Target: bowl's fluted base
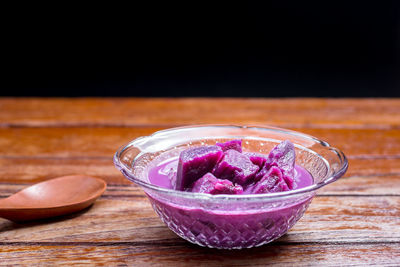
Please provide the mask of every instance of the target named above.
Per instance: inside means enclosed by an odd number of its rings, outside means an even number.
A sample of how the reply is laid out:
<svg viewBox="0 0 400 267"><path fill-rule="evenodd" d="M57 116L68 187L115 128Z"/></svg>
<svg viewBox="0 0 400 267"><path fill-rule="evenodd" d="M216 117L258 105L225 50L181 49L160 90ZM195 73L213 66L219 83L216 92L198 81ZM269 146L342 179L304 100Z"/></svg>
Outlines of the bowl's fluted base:
<svg viewBox="0 0 400 267"><path fill-rule="evenodd" d="M154 209L161 219L171 230L184 239L198 245L212 248L225 249L234 249L249 248L263 245L272 241L284 235L302 216L308 207L312 199L310 198L295 205L274 210L264 211L261 210L253 213L231 214L218 214L200 209L187 209L169 205L149 197Z"/></svg>

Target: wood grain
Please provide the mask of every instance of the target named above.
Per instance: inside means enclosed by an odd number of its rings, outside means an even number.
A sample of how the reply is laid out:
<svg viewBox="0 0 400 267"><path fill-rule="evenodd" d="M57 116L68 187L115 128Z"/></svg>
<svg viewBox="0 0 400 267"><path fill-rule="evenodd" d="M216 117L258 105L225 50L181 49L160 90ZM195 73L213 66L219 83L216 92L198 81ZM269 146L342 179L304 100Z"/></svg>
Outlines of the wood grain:
<svg viewBox="0 0 400 267"><path fill-rule="evenodd" d="M74 127L60 128L0 128L0 155L5 156L24 156L47 157L112 157L117 149L131 140L141 136L148 135L163 128L141 127L96 127L90 128ZM301 131L319 138L342 150L347 156L357 156L360 158L365 155L376 158L383 157L387 158L400 157L400 130L394 129L387 130L375 129L322 129L294 128L293 130Z"/></svg>
<svg viewBox="0 0 400 267"><path fill-rule="evenodd" d="M400 175L389 175L387 176L360 176L344 177L337 181L320 189L318 192L319 195L354 195L383 196L400 196Z"/></svg>
<svg viewBox="0 0 400 267"><path fill-rule="evenodd" d="M103 242L145 242L165 240L173 240L178 241L180 238L170 231L160 220L152 209L150 204L142 193L131 192L133 193L124 192L123 195L113 194L106 194L94 204L92 208L78 214L37 222L22 224L13 223L4 219L0 219L0 239L4 242L51 242ZM313 201L303 218L283 237L278 240L282 243L317 242L329 244L340 242L378 242L400 242L400 197L384 196L318 196Z"/></svg>
<svg viewBox="0 0 400 267"><path fill-rule="evenodd" d="M27 184L47 180L58 176L74 174L84 174L93 176L97 176L105 180L110 184L123 184L127 185L131 184L114 166L111 156L105 157L46 157L24 156L0 156L0 183L18 183ZM374 179L380 179L379 177L400 175L400 158L388 159L384 158L361 158L349 159L350 167L344 177L361 177L363 183L365 178L370 181ZM393 188L397 188L395 185Z"/></svg>
<svg viewBox="0 0 400 267"><path fill-rule="evenodd" d="M56 245L52 244L40 243L13 245L0 245L0 257L3 265L12 265L16 264L27 265L72 265L139 266L248 266L296 266L390 266L399 265L400 249L399 243L368 243L364 244L342 243L325 245L317 243L309 244L282 245L278 242L250 250L230 251L213 250L179 242L153 242L114 244L92 243L62 244Z"/></svg>
<svg viewBox="0 0 400 267"><path fill-rule="evenodd" d="M300 127L357 128L398 128L400 124L399 99L249 99L193 98L136 98L132 99L116 98L87 98L59 99L27 98L23 99L3 98L0 102L0 121L3 126L83 126L95 126L102 125L117 126L124 125L128 126L155 125L168 127L172 125L183 125L205 123L267 124L290 128Z"/></svg>
<svg viewBox="0 0 400 267"><path fill-rule="evenodd" d="M348 195L355 196L353 195L366 196L400 196L400 175L380 175L378 176L360 176L344 177L333 183L322 188L317 191L318 195L335 195L339 196ZM138 186L124 178L120 173L115 178L112 176L97 176L109 182L108 183L108 188L104 196L117 195L131 198L144 197L142 190ZM12 184L5 182L1 179L3 182L0 187L0 197L6 197L28 186L27 180L29 183L36 177L32 177L32 179L28 179L24 181L19 180L17 181L14 180ZM48 176L39 180L44 180L54 178L53 176ZM116 183L112 183L113 178L118 181ZM120 183L117 179L121 180Z"/></svg>
<svg viewBox="0 0 400 267"><path fill-rule="evenodd" d="M365 195L369 196L373 195L378 196L400 196L400 175L389 175L387 176L360 176L344 177L336 182L324 187L318 191L318 195ZM96 176L108 181L109 188L106 192L106 194L126 195L131 198L130 194L134 194L135 197L142 192L137 186L126 179L120 174L116 176ZM6 197L22 189L28 185L28 182L37 181L37 182L57 177L56 175L53 176L49 175L39 178L34 177L24 180L14 180L10 179L13 184L10 184L3 181L0 187L0 197ZM89 176L90 172L84 173Z"/></svg>
<svg viewBox="0 0 400 267"><path fill-rule="evenodd" d="M63 175L79 173L101 177L109 183L107 191L92 207L79 213L52 219L20 224L0 219L0 265L76 265L193 266L250 266L277 265L301 266L318 265L398 266L400 262L400 99L252 99L136 98L132 99L112 98L41 99L37 98L1 98L0 103L0 197L5 197L32 183ZM178 237L167 228L156 215L142 190L125 179L113 166L112 157L118 147L135 138L174 126L203 123L254 124L280 126L307 133L329 142L345 152L349 159L350 168L344 177L320 190L302 219L285 235L275 242L259 248L236 251L211 250L192 245Z"/></svg>
<svg viewBox="0 0 400 267"><path fill-rule="evenodd" d="M29 157L22 157L2 158L0 155L0 183L24 183L22 184L34 183L50 179L58 176L78 174L86 174L86 175L99 177L103 179L109 184L131 184L114 166L111 156L107 157L93 158L78 157L68 158L61 158L57 157L53 158Z"/></svg>

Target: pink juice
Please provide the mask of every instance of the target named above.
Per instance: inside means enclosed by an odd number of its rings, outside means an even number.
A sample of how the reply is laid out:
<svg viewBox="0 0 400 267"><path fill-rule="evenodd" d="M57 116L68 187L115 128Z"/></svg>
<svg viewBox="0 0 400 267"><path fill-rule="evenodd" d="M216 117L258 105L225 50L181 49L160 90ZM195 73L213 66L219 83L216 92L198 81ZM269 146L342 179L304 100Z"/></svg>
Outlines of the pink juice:
<svg viewBox="0 0 400 267"><path fill-rule="evenodd" d="M311 201L314 193L301 196L295 196L277 200L265 198L256 201L236 200L231 203L224 202L219 205L208 206L204 204L199 208L200 199L188 199L179 204L168 202L153 195L149 195L152 205L161 218L176 234L189 241L199 245L227 249L257 246L267 243L285 234L301 217ZM148 177L150 183L164 188L173 189L176 178L176 172L179 158L175 157L164 161L149 170ZM309 172L300 166L296 165L294 174L294 190L306 187L313 184L313 179Z"/></svg>

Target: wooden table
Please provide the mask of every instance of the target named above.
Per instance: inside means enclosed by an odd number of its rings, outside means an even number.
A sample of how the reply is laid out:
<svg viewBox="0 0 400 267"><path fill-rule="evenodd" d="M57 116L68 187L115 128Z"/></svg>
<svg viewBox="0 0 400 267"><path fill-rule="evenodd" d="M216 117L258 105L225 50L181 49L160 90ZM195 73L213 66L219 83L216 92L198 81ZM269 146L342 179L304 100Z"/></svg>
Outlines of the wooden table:
<svg viewBox="0 0 400 267"><path fill-rule="evenodd" d="M90 208L79 213L59 218L21 224L0 219L0 264L85 264L123 265L198 266L250 266L271 264L300 265L400 265L400 99L167 99L131 99L113 98L97 99L92 98L72 99L28 99L2 98L0 102L0 193L3 198L30 184L59 176L79 173L101 177L108 182L108 188L104 195ZM345 177L321 190L302 219L283 237L272 243L258 248L235 251L226 251L203 248L184 241L171 232L158 218L141 190L126 180L113 166L112 157L118 147L135 138L158 130L175 126L201 123L225 123L251 125L270 125L293 129L313 135L329 142L344 151L349 158L350 166Z"/></svg>

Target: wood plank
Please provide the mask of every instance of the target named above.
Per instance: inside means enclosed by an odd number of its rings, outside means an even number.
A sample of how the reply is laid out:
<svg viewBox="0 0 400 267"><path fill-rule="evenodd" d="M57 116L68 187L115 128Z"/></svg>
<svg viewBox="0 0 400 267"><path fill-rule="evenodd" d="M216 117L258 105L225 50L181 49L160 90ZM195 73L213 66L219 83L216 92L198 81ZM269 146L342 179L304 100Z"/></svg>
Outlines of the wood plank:
<svg viewBox="0 0 400 267"><path fill-rule="evenodd" d="M111 157L120 146L135 138L153 133L162 128L134 127L100 127L92 128L73 127L69 128L0 128L0 155L9 157L16 156L57 157ZM348 156L366 156L378 158L381 156L390 157L400 157L400 129L383 130L377 129L313 129L305 128L303 129L294 129L310 134L328 142L340 149Z"/></svg>
<svg viewBox="0 0 400 267"><path fill-rule="evenodd" d="M357 158L359 157L354 157L350 155L349 162L349 168L344 177L359 176L379 176L392 175L396 175L400 174L400 158L384 158L386 157L378 158L371 158L365 157Z"/></svg>
<svg viewBox="0 0 400 267"><path fill-rule="evenodd" d="M400 201L400 197L361 197L345 196L341 197L319 196L315 198L304 216L287 235L283 236L279 241L286 242L315 242L340 242L344 241L349 242L366 242L370 241L379 242L399 242L400 227L399 210L395 207Z"/></svg>
<svg viewBox="0 0 400 267"><path fill-rule="evenodd" d="M138 137L151 134L161 128L128 128L100 127L98 128L4 128L0 129L0 155L5 156L24 156L47 157L112 157L117 149L124 144Z"/></svg>
<svg viewBox="0 0 400 267"><path fill-rule="evenodd" d="M0 123L3 127L27 125L32 126L58 126L62 125L77 126L107 125L111 126L128 125L159 125L163 126L211 123L258 124L269 124L282 127L292 128L296 127L363 128L398 128L400 124L400 99L314 99L310 98L268 99L255 98L251 99L231 98L68 98L1 98L0 103Z"/></svg>
<svg viewBox="0 0 400 267"><path fill-rule="evenodd" d="M52 171L50 166L41 166L45 171L50 169L51 173L43 176L31 176L27 175L22 177L14 176L8 180L0 176L0 197L6 197L28 186L28 183L38 182L53 178L58 176L82 173L99 177L108 182L108 188L104 195L106 197L114 195L121 196L125 196L131 198L143 197L141 188L128 180L113 167L108 168L117 175L105 175L102 170L97 170L95 165L93 172L85 171L85 166L80 166L80 172L73 172L69 173L65 171L65 173ZM354 196L358 195L363 196L400 196L400 174L395 175L361 176L342 177L343 178L318 190L318 195L335 195L339 196L348 195Z"/></svg>
<svg viewBox="0 0 400 267"><path fill-rule="evenodd" d="M393 195L400 196L400 175L389 175L387 176L360 176L344 177L337 181L324 187L318 191L318 195L365 195L371 196L388 195Z"/></svg>
<svg viewBox="0 0 400 267"><path fill-rule="evenodd" d="M93 158L78 157L66 158L61 157L51 158L45 158L32 156L28 157L19 156L9 158L0 156L0 183L17 183L26 184L39 182L59 176L77 174L83 174L100 177L110 184L131 184L115 167L112 160L112 156ZM349 159L350 167L344 177L351 177L355 176L361 178L370 176L369 181L375 179L377 182L374 186L375 188L379 184L378 181L383 180L378 177L385 176L393 176L398 177L400 174L400 158L389 159L381 158L375 159L363 158ZM391 187L394 191L398 186L390 187L389 183L383 186L388 190L392 192Z"/></svg>
<svg viewBox="0 0 400 267"><path fill-rule="evenodd" d="M42 158L28 157L6 158L0 158L0 183L20 183L24 184L35 183L47 180L55 177L68 175L81 174L98 177L104 179L109 184L132 184L115 168L111 154L109 157L99 158Z"/></svg>
<svg viewBox="0 0 400 267"><path fill-rule="evenodd" d="M400 175L381 175L377 176L358 176L344 177L337 181L324 187L317 191L319 195L388 195L400 195ZM43 176L15 176L7 178L0 177L0 197L5 197L22 189L32 183L43 181L56 177L66 175L70 175L78 173L82 173L102 178L108 183L108 187L112 189L115 194L128 194L129 198L132 193L137 194L138 189L133 183L128 180L113 167L108 168L113 172L116 172L116 175L108 175L101 173L95 166L92 172L83 166L80 171L70 172L55 171L50 173L43 173ZM50 167L43 166L43 169L49 170Z"/></svg>
<svg viewBox="0 0 400 267"><path fill-rule="evenodd" d="M226 251L228 250L215 250L179 243L154 243L132 243L108 245L102 244L76 244L72 245L66 244L55 245L49 244L38 244L0 245L0 257L4 265L89 265L99 265L114 266L118 265L141 266L250 266L295 266L397 266L400 261L400 248L399 243L382 244L378 243L362 244L298 244L289 246L277 244L272 244L252 249Z"/></svg>
<svg viewBox="0 0 400 267"><path fill-rule="evenodd" d="M113 198L117 198L127 200L133 200L139 198L146 198L146 196L141 188L132 183L128 185L108 185L106 190L102 195L104 199ZM6 197L11 194L20 191L28 185L18 184L0 184L0 197Z"/></svg>
<svg viewBox="0 0 400 267"><path fill-rule="evenodd" d="M296 128L292 130L303 132L309 134L327 142L333 146L338 148L343 151L346 155L351 156L357 155L359 157L365 155L371 156L388 155L394 155L398 156L400 153L400 130L391 130L369 129L306 129Z"/></svg>
<svg viewBox="0 0 400 267"><path fill-rule="evenodd" d="M126 191L122 193L107 193L96 202L93 207L77 214L36 222L17 224L4 219L0 219L0 241L5 242L110 242L145 242L169 240L173 243L180 242L180 238L170 231L159 219L142 193ZM303 218L284 236L278 240L282 243L289 244L304 242L321 242L325 243L348 242L355 243L372 242L400 242L400 197L386 196L373 197L369 196L318 196L313 201Z"/></svg>

